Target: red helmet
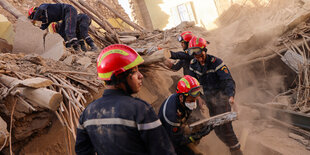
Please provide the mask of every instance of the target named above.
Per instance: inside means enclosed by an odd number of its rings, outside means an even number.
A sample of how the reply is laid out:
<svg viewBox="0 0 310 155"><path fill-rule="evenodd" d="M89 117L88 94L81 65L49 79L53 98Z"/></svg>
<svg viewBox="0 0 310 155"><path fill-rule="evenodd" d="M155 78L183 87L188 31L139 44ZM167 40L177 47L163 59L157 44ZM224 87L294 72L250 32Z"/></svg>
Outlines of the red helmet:
<svg viewBox="0 0 310 155"><path fill-rule="evenodd" d="M103 49L97 59L97 65L98 79L103 80L111 80L112 74L117 75L138 65L144 62L144 61L140 55L133 49L128 46L121 44L113 44Z"/></svg>
<svg viewBox="0 0 310 155"><path fill-rule="evenodd" d="M199 38L195 36L190 40L189 45L189 46L187 50L187 51L189 55L199 55L203 52L201 51L207 51L206 45L207 47L207 41L203 38Z"/></svg>
<svg viewBox="0 0 310 155"><path fill-rule="evenodd" d="M186 32L180 33L182 34L178 36L178 41L180 42L185 41L183 42L188 42L192 39L193 35L192 32L188 31L184 31Z"/></svg>
<svg viewBox="0 0 310 155"><path fill-rule="evenodd" d="M37 8L38 7L33 7L29 9L28 14L28 18L32 19L33 18L33 14Z"/></svg>
<svg viewBox="0 0 310 155"><path fill-rule="evenodd" d="M175 92L180 93L181 93L187 96L189 95L193 97L197 97L200 93L201 86L200 85L200 84L197 79L191 76L187 75L184 76L184 77L180 79L177 85L177 91Z"/></svg>
<svg viewBox="0 0 310 155"><path fill-rule="evenodd" d="M205 48L206 48L207 44L206 40L203 38L199 38L195 36L190 40L189 44L189 48L198 48L198 47L202 49Z"/></svg>

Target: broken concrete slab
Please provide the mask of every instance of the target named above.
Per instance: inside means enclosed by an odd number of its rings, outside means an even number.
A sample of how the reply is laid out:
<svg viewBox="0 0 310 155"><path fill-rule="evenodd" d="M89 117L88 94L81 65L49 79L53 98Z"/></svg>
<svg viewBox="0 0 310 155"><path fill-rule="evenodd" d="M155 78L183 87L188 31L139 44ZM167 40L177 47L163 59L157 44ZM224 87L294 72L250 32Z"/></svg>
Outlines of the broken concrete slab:
<svg viewBox="0 0 310 155"><path fill-rule="evenodd" d="M45 32L45 31L40 30L38 27L33 26L30 22L26 22L21 20L18 20L15 25L15 33L13 45L13 53L23 53L27 54L34 53L40 54L44 52L43 41L43 36Z"/></svg>
<svg viewBox="0 0 310 155"><path fill-rule="evenodd" d="M43 54L40 55L44 58L51 59L52 59L56 61L59 61L61 58L66 52L65 52L66 50L63 44L63 39L60 35L56 34L47 34L47 36L45 38L45 49Z"/></svg>

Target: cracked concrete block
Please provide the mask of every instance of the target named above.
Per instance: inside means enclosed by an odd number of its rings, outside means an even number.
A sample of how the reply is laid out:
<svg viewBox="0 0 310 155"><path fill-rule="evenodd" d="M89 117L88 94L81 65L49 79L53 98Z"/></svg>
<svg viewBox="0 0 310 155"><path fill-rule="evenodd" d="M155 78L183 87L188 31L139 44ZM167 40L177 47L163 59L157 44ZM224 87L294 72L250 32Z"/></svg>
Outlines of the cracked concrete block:
<svg viewBox="0 0 310 155"><path fill-rule="evenodd" d="M63 44L63 40L61 36L57 34L47 34L47 36L45 38L45 50L43 54L41 54L42 57L55 60L55 61L59 61L61 57L65 54L66 50Z"/></svg>
<svg viewBox="0 0 310 155"><path fill-rule="evenodd" d="M28 20L27 22L20 20L18 20L15 24L15 34L13 44L13 53L23 53L28 54L35 53L40 54L44 52L43 41L43 37L45 32L41 30L37 27L33 26Z"/></svg>

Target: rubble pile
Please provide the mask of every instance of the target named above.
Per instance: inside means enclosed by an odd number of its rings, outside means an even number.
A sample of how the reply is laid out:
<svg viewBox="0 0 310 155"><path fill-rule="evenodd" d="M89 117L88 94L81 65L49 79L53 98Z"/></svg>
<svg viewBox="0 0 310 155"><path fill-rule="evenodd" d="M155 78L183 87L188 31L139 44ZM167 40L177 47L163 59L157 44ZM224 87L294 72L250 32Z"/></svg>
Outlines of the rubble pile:
<svg viewBox="0 0 310 155"><path fill-rule="evenodd" d="M6 123L10 125L11 134L10 134L12 141L10 141L14 152L19 150L22 146L34 136L49 128L54 117L57 116L58 120L66 127L74 137L78 119L79 116L84 109L85 105L94 99L93 94L99 94L100 88L103 88L103 83L97 81L95 72L87 72L88 69L76 66L83 66L77 62L82 62L83 57L75 62L74 63L74 67L63 62L43 58L37 55L30 55L3 53L0 56L0 66L1 104L1 116ZM2 132L7 134L1 135L1 142L9 136L6 129ZM4 146L4 152L8 151L8 142L5 148Z"/></svg>

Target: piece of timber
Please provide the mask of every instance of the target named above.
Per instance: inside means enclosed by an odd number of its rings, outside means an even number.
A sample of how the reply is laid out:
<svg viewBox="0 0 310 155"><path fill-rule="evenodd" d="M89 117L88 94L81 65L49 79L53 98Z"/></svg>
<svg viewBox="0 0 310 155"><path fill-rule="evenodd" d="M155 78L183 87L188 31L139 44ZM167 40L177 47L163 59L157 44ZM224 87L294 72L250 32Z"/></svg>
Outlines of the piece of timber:
<svg viewBox="0 0 310 155"><path fill-rule="evenodd" d="M227 113L220 114L209 118L203 119L199 121L193 123L188 126L191 128L192 128L198 125L199 125L203 124L208 126L211 125L214 127L217 126L230 122L231 122L237 119L237 113L235 112L225 112Z"/></svg>

